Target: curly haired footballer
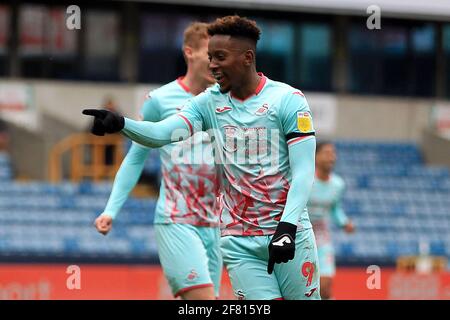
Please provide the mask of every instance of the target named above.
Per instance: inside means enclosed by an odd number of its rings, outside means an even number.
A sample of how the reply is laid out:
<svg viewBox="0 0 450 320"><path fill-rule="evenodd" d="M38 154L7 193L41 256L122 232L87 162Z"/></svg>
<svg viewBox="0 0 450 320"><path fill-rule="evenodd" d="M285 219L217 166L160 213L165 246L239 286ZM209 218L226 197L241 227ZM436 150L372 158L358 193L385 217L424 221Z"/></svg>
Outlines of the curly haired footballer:
<svg viewBox="0 0 450 320"><path fill-rule="evenodd" d="M300 90L285 83L272 80L256 70L256 44L259 39L261 32L254 21L236 16L228 16L218 19L208 26L209 39L207 52L209 61L208 67L216 83L197 96L190 99L180 112L160 122L138 121L121 118L122 126L111 127L99 110L85 110L85 114L95 116L98 124L112 132L121 132L140 144L150 147L158 147L171 143L174 130L184 130L186 139L197 132L213 130L219 158L226 160L219 169L220 189L220 217L221 227L220 251L234 291L239 298L254 300L284 299L289 300L300 299L313 300L320 299L320 274L315 237L306 206L314 181L316 140L311 111L304 95ZM243 148L230 148L230 138L238 143L245 142ZM251 132L256 132L255 144L246 142ZM259 151L261 144L265 150L271 150L270 155Z"/></svg>

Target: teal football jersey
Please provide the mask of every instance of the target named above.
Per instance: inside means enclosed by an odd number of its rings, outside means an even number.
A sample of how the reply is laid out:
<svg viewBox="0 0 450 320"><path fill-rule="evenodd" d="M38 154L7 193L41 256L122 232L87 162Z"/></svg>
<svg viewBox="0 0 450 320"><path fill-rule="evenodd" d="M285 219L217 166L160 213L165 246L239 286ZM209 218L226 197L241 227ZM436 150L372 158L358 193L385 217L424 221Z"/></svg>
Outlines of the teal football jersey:
<svg viewBox="0 0 450 320"><path fill-rule="evenodd" d="M283 212L291 182L288 146L313 137L314 131L311 113L306 99L301 91L283 83L274 81L261 74L262 78L254 94L243 101L233 97L230 92L221 94L219 84L215 85L191 100L180 113L192 132L207 131L213 141L215 160L219 168L221 187L221 219L222 235L269 235L274 233ZM298 229L311 228L306 206L302 211L298 223Z"/></svg>

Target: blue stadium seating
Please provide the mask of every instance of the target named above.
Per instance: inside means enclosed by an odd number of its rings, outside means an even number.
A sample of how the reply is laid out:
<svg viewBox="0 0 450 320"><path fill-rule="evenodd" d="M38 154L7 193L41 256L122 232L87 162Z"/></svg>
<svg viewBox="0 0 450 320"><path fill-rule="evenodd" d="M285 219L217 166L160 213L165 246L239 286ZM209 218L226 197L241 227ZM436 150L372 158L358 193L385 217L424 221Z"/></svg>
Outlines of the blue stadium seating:
<svg viewBox="0 0 450 320"><path fill-rule="evenodd" d="M450 240L447 236L450 232L450 178L448 169L443 167L430 167L424 165L420 151L416 145L407 143L368 143L352 141L341 141L336 143L338 152L338 162L336 170L346 181L347 190L344 199L344 207L347 213L353 220L360 234L344 235L342 231L333 226L333 237L335 241L338 261L346 261L380 260L392 263L401 255L419 255L419 241L426 241L430 247L430 254L449 256ZM350 244L352 250L347 249Z"/></svg>
<svg viewBox="0 0 450 320"><path fill-rule="evenodd" d="M4 181L9 180L12 178L12 169L10 164L10 160L8 154L5 152L0 152L0 181Z"/></svg>
<svg viewBox="0 0 450 320"><path fill-rule="evenodd" d="M357 232L349 235L332 226L338 263L374 263L379 262L394 263L399 255L419 254L419 242L424 241L428 242L431 254L450 256L450 176L447 168L424 166L419 147L409 143L372 143L353 141L338 141L338 160L336 171L345 179L347 188L344 199L344 208L357 227ZM157 254L153 226L156 199L140 199L129 197L116 221L112 233L105 237L97 233L92 225L95 218L104 208L112 186L111 182L96 184L85 182L77 184L66 182L55 185L43 182L21 183L12 181L11 163L7 155L0 153L0 259L5 260L21 257L25 259L89 258L99 262L106 259L147 261L156 259ZM146 167L149 173L157 175L160 167L158 152L152 152Z"/></svg>
<svg viewBox="0 0 450 320"><path fill-rule="evenodd" d="M157 254L153 231L153 221L156 199L140 199L129 197L111 233L105 237L96 232L93 226L93 222L99 213L103 210L112 187L111 182L95 184L86 182L77 184L66 182L55 185L40 182L24 183L2 180L0 182L0 260L7 261L22 258L28 261L35 259L51 261L58 259L92 259L88 261L103 261L103 259L138 261L153 261L157 260Z"/></svg>

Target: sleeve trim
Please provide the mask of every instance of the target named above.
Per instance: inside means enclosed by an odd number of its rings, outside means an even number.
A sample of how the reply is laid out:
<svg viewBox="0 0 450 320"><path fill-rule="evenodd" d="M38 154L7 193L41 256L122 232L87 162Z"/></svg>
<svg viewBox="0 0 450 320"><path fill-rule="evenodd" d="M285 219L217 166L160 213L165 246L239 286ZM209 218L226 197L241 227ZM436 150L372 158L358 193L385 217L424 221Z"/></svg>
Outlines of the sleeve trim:
<svg viewBox="0 0 450 320"><path fill-rule="evenodd" d="M187 118L181 114L178 114L178 116L179 116L185 121L188 126L190 133L191 137L194 133L194 132L191 122L187 119L189 118Z"/></svg>
<svg viewBox="0 0 450 320"><path fill-rule="evenodd" d="M299 142L310 138L313 136L307 136L303 137L300 137L292 139L287 142L288 146L291 146L298 143Z"/></svg>
<svg viewBox="0 0 450 320"><path fill-rule="evenodd" d="M292 139L300 137L314 136L315 134L315 132L302 133L298 132L293 132L286 135L286 140L289 141Z"/></svg>

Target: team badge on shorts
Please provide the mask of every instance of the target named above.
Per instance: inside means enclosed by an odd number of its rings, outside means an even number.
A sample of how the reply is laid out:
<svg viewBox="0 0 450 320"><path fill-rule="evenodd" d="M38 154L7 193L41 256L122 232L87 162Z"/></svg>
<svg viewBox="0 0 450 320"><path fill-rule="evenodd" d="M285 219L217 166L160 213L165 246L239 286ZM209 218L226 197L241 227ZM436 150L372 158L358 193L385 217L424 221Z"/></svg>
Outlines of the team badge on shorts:
<svg viewBox="0 0 450 320"><path fill-rule="evenodd" d="M197 272L194 269L188 274L187 279L191 281L192 281L198 277L198 276Z"/></svg>
<svg viewBox="0 0 450 320"><path fill-rule="evenodd" d="M245 300L245 295L243 291L244 290L238 289L234 291L235 297L236 295L237 300Z"/></svg>
<svg viewBox="0 0 450 320"><path fill-rule="evenodd" d="M307 133L311 131L312 131L312 123L311 116L309 112L297 112L297 124L298 130L302 133Z"/></svg>

